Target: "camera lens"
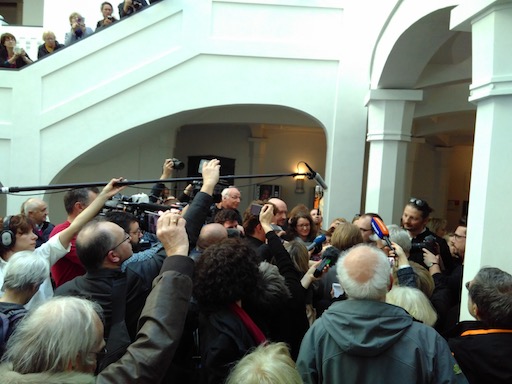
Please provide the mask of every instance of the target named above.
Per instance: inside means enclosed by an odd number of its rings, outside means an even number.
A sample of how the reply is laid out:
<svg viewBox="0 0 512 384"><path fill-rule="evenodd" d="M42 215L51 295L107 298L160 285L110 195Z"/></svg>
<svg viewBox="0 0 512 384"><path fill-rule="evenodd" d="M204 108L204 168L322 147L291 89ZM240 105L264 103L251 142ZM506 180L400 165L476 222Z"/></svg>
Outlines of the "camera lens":
<svg viewBox="0 0 512 384"><path fill-rule="evenodd" d="M176 158L172 158L173 164L173 168L177 170L182 170L184 168L185 164L183 162Z"/></svg>

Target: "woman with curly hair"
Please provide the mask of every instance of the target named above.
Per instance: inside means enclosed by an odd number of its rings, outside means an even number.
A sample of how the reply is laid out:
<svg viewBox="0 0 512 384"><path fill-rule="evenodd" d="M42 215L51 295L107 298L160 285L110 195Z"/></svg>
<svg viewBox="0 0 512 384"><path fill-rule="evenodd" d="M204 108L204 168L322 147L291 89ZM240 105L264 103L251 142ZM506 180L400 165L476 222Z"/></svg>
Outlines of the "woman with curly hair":
<svg viewBox="0 0 512 384"><path fill-rule="evenodd" d="M288 230L286 236L286 240L299 240L303 242L308 246L315 238L317 233L317 229L312 217L308 212L298 211L295 215L290 217L289 222Z"/></svg>
<svg viewBox="0 0 512 384"><path fill-rule="evenodd" d="M263 333L241 306L243 302L250 299L257 290L259 272L254 251L237 239L229 239L221 243L210 246L204 252L196 266L194 284L194 297L197 301L200 311L199 327L202 362L206 372L205 383L223 383L228 375L230 368L250 350L265 341L265 337Z"/></svg>

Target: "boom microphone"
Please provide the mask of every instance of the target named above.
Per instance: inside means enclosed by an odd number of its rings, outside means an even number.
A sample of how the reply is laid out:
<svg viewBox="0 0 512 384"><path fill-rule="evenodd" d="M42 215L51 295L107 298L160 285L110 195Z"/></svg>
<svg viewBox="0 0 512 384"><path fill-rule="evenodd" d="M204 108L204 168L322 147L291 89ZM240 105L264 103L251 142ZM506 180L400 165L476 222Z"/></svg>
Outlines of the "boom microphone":
<svg viewBox="0 0 512 384"><path fill-rule="evenodd" d="M326 242L326 236L323 234L321 234L316 237L311 244L307 246L307 248L308 252L312 250L318 245L322 244L325 240Z"/></svg>
<svg viewBox="0 0 512 384"><path fill-rule="evenodd" d="M304 163L311 173L312 174L308 174L308 178L311 179L315 179L315 180L319 186L320 186L325 190L329 189L328 188L328 187L323 179L320 174L314 171L308 164L304 162Z"/></svg>

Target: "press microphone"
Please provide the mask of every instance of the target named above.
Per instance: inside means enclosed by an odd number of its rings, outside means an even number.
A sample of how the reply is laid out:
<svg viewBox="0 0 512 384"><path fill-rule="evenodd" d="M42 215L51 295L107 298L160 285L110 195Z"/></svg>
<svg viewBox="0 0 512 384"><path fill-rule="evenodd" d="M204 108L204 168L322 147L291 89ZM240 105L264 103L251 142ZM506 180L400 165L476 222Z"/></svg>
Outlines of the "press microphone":
<svg viewBox="0 0 512 384"><path fill-rule="evenodd" d="M311 244L307 246L307 248L308 252L314 249L317 245L321 245L322 243L326 241L326 236L323 234L321 234L316 237Z"/></svg>
<svg viewBox="0 0 512 384"><path fill-rule="evenodd" d="M394 249L391 242L389 238L389 231L388 229L382 220L377 217L372 217L371 224L374 233L381 239L385 241L387 245L390 249Z"/></svg>
<svg viewBox="0 0 512 384"><path fill-rule="evenodd" d="M311 173L308 177L310 179L315 179L315 180L319 186L320 186L325 190L329 189L328 188L328 187L323 179L320 174L314 171L308 164L304 162L304 163Z"/></svg>

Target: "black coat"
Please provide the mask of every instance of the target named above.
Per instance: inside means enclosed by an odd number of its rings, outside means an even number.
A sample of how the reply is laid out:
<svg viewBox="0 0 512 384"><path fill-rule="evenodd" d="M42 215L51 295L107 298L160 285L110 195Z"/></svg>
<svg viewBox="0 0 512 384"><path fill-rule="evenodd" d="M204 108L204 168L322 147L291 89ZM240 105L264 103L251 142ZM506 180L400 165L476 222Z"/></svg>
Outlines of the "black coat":
<svg viewBox="0 0 512 384"><path fill-rule="evenodd" d="M460 322L458 330L459 335L448 340L450 348L461 369L470 383L480 383L507 384L512 383L512 366L510 363L510 357L512 353L512 329L500 330L492 330L485 327L482 323L474 321Z"/></svg>

